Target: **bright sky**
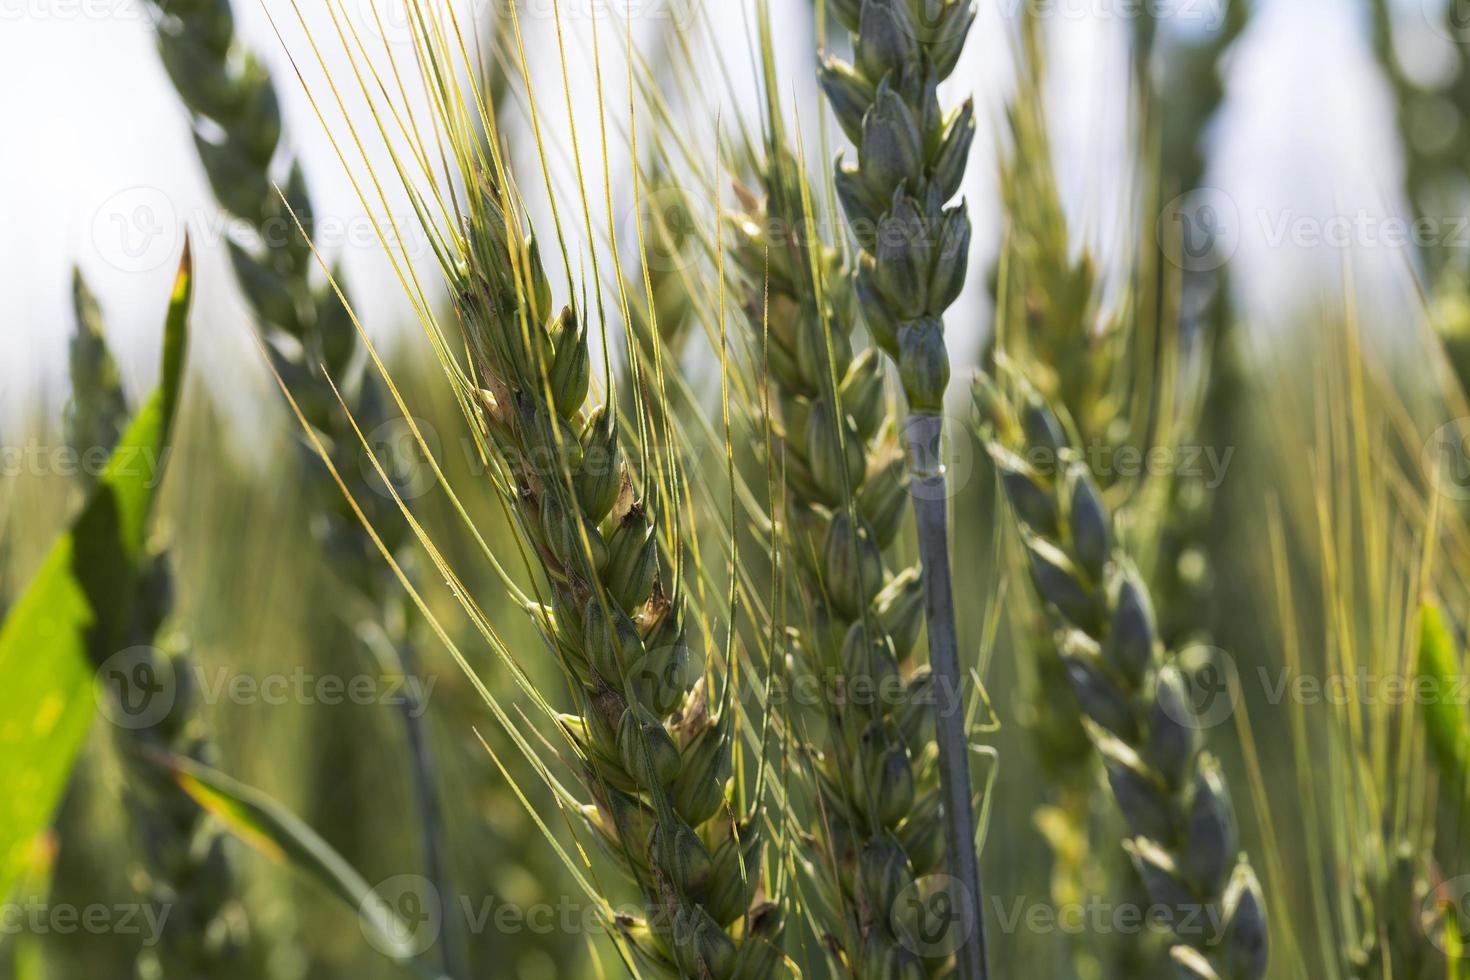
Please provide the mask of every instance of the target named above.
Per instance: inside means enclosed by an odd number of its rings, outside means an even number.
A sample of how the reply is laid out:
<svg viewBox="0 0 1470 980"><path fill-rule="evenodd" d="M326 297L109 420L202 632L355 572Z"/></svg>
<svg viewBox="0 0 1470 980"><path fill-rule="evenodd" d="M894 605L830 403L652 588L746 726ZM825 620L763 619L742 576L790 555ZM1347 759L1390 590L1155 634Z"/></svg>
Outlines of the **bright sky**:
<svg viewBox="0 0 1470 980"><path fill-rule="evenodd" d="M65 398L65 342L71 330L69 270L79 264L100 296L125 375L135 391L150 383L162 307L183 224L194 230L200 263L193 364L210 386L239 407L267 383L233 287L219 221L195 161L187 121L157 61L149 23L138 0L0 0L0 252L0 427L8 427L40 394L54 408ZM1239 280L1252 284L1247 310L1267 318L1311 281L1327 290L1341 263L1340 250L1282 244L1299 221L1367 210L1381 214L1398 182L1387 103L1356 20L1358 5L1334 0L1261 0L1261 12L1237 54L1212 182L1223 188L1240 217ZM1117 177L1126 151L1123 20L1096 12L1130 7L1137 0L1058 0L1054 5L1057 146L1065 193L1081 228L1104 245L1118 233ZM271 64L284 95L289 140L306 162L319 215L339 216L343 233L336 247L370 328L382 336L409 321L404 295L266 14L273 15L290 52L309 64L312 56L289 0L237 2L242 33ZM977 246L969 300L950 328L973 348L988 318L981 293L1000 238L994 174L995 132L1009 78L1007 28L1021 0L982 0L982 23L951 88L978 91L982 126L966 188L975 214ZM590 0L564 0L569 67L580 135L586 144L597 130L589 17L572 15ZM549 135L565 144L566 122L552 25L544 15L525 24ZM710 3L737 77L744 81L745 2ZM599 21L605 72L620 70L615 21ZM779 34L788 65L800 66L809 39L795 27ZM1379 248L1367 265L1401 269L1403 250ZM812 106L809 76L793 67L782 79L801 78L796 104ZM342 0L361 25L371 24L368 4L395 0ZM312 4L314 33L332 38L323 4ZM657 0L656 9L678 13L689 0ZM711 122L693 126L690 139L713 139ZM536 159L520 140L523 181ZM566 157L551 164L559 182L572 173ZM1196 11L1214 0L1167 0ZM550 10L549 0L522 1L526 10ZM1406 0L1409 21L1422 0ZM500 0L468 0L482 10Z"/></svg>

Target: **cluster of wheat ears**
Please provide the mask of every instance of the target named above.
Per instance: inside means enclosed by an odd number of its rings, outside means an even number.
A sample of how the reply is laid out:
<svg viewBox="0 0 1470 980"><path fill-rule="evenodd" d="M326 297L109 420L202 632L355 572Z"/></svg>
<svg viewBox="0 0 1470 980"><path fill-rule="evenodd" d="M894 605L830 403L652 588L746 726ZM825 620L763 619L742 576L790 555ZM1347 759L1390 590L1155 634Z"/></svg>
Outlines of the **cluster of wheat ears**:
<svg viewBox="0 0 1470 980"><path fill-rule="evenodd" d="M1306 404L1275 406L1313 449L1300 482L1278 486L1248 562L1211 551L1211 494L1177 475L1097 470L1098 447L1149 454L1209 442L1220 415L1241 412L1225 270L1171 266L1175 243L1151 233L1161 191L1141 191L1139 253L1101 260L1069 230L1049 145L1042 3L1022 6L997 177L1008 225L991 282L995 325L974 367L957 366L945 322L977 273L969 208L960 196L981 118L960 64L978 17L972 0L826 0L813 5L820 56L778 68L768 3L754 4L751 53L719 44L697 4L666 34L657 65L633 42L631 20L593 18L606 37L589 53L601 98L594 132L533 72L523 4L503 4L489 34L448 5L408 0L401 31L363 31L339 0L290 56L366 213L379 214L382 244L481 465L473 483L453 478L420 426L413 388L380 357L338 272L313 241L313 206L302 169L284 158L278 83L238 39L229 0L171 0L153 9L162 62L194 124L200 161L219 206L262 236L228 243L230 264L301 438L303 495L356 635L411 676L431 643L448 651L479 699L474 730L567 880L595 910L619 968L637 976L754 980L784 976L1010 978L1031 967L996 916L1008 899L987 855L1044 841L1055 903L1089 894L1151 910L1166 926L1135 935L1063 937L1037 962L1084 977L1455 977L1461 922L1435 912L1433 886L1454 848L1436 850L1434 794L1459 817L1470 759L1464 717L1349 706L1325 718L1296 711L1264 729L1289 739L1295 763L1263 768L1242 706L1236 741L1200 711L1198 665L1180 652L1211 634L1211 583L1248 568L1279 583L1281 644L1298 667L1303 630L1320 630L1327 664L1399 664L1454 675L1451 632L1420 597L1459 601L1465 528L1433 495L1434 472L1375 473L1369 460L1414 452L1413 421L1395 409L1349 332L1323 334ZM138 963L145 977L225 977L249 942L222 825L311 870L356 908L379 949L422 976L468 978L463 941L448 924L426 948L404 941L396 911L299 819L223 774L192 702L183 696L159 720L121 732L148 893L188 912ZM85 649L97 663L122 646L152 649L147 669L186 673L189 622L172 614L171 556L156 542L119 564L117 623L98 618ZM1169 191L1196 188L1203 170L1197 136L1221 102L1220 62L1250 7L1231 1L1219 36L1187 50L1197 100L1182 109L1145 83L1143 99L1173 125L1141 140ZM95 305L79 280L68 439L105 448L135 437ZM1045 801L1023 846L988 829L999 799L984 672L1000 647L1018 662L1004 697L1027 732L1023 767ZM425 879L450 894L441 826L453 795L411 703L401 719ZM401 423L450 520L432 526L367 432ZM561 8L537 4L548 57L568 82ZM763 98L753 121L723 112L745 61ZM791 113L788 72L805 71L825 99L814 119ZM994 543L987 575L953 577L954 556L979 535ZM962 485L944 465L957 441L985 449ZM1304 807L1289 828L1269 802L1295 779ZM1305 576L1320 584L1322 609L1307 616L1290 591ZM1315 944L1287 924L1300 908L1316 910ZM626 156L631 181L592 180ZM1139 62L1160 43L1140 15ZM1311 851L1301 882L1284 848ZM428 241L434 262L409 253L407 240ZM188 255L173 306L187 305ZM274 16L308 25L294 1ZM556 117L569 141L542 135ZM570 195L552 165L577 177Z"/></svg>

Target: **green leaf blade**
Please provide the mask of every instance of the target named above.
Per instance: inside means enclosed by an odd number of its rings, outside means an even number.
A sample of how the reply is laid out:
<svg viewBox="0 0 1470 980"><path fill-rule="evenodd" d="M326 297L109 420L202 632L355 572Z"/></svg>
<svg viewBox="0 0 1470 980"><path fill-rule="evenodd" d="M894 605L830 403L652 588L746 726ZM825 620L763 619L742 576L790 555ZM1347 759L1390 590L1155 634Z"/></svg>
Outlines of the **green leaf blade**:
<svg viewBox="0 0 1470 980"><path fill-rule="evenodd" d="M358 915L362 929L373 945L392 959L408 964L418 952L407 938L413 934L359 873L308 825L273 798L199 762L179 756L156 760L171 771L178 785L204 809L223 823L236 837L270 859L293 868L311 878Z"/></svg>
<svg viewBox="0 0 1470 980"><path fill-rule="evenodd" d="M163 368L158 389L125 430L97 486L73 526L54 546L0 628L0 735L0 896L11 894L29 862L30 849L51 819L83 744L96 704L93 694L94 669L119 649L132 600L132 588L145 555L148 522L161 474L182 382L192 275L187 245L175 281L165 325Z"/></svg>

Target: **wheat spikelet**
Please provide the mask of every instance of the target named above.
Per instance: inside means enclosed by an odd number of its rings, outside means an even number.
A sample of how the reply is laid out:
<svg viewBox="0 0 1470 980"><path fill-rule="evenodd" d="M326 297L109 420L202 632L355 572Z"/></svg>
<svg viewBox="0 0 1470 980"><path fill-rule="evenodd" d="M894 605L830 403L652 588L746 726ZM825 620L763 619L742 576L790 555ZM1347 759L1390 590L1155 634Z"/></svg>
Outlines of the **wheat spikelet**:
<svg viewBox="0 0 1470 980"><path fill-rule="evenodd" d="M70 344L68 364L73 395L68 403L65 420L65 434L69 445L84 462L100 454L109 454L121 436L128 417L128 409L117 366L106 344L102 314L95 298L78 269L73 276L73 309L78 323ZM82 465L83 474L95 479L95 466Z"/></svg>
<svg viewBox="0 0 1470 980"><path fill-rule="evenodd" d="M849 224L863 251L855 286L860 309L876 343L896 362L911 411L929 413L941 412L951 370L943 336L942 314L958 297L966 278L971 230L966 205L945 206L959 192L975 130L973 101L946 115L939 104L937 87L954 69L977 11L972 4L956 0L936 4L897 0L849 0L831 5L835 16L854 36L854 61L850 64L831 57L823 64L821 81L840 126L858 148L858 163L839 163L835 184Z"/></svg>

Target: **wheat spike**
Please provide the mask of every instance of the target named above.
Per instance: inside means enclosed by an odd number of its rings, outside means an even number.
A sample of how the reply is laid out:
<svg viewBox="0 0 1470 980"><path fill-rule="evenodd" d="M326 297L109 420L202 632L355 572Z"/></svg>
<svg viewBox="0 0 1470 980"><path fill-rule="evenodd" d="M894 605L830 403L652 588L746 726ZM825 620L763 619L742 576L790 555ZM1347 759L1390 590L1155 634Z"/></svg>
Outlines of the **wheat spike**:
<svg viewBox="0 0 1470 980"><path fill-rule="evenodd" d="M963 690L950 568L946 478L940 456L944 424L942 412L951 374L943 315L959 297L967 276L972 224L965 204L947 205L959 192L976 129L972 100L947 114L940 106L938 84L953 73L978 11L970 0L842 0L829 6L838 23L852 34L853 62L826 58L819 77L839 124L858 149L857 164L838 162L834 184L851 232L861 248L854 283L856 305L873 339L896 366L910 413L903 426L922 564L931 669L939 686L957 694ZM976 824L970 787L969 752L962 708L938 714L936 725L948 869L971 901L964 941L956 951L958 974L964 980L982 980L987 974L982 888L974 842Z"/></svg>
<svg viewBox="0 0 1470 980"><path fill-rule="evenodd" d="M1134 837L1125 845L1154 903L1172 911L1177 936L1173 955L1183 977L1258 980L1267 970L1268 938L1264 898L1248 859L1241 856L1234 808L1219 763L1200 747L1200 726L1184 673L1161 652L1147 588L1113 543L1112 516L1060 418L1031 388L1014 407L990 378L982 375L974 388L977 411L1027 550L1033 584L1053 614L1058 646L1090 736L1102 757L1114 798Z"/></svg>
<svg viewBox="0 0 1470 980"><path fill-rule="evenodd" d="M717 672L704 670L691 646L688 607L669 527L671 501L658 484L640 488L612 402L589 407L591 355L586 324L575 306L552 310L552 292L535 242L523 234L497 181L482 174L466 223L464 266L451 286L482 385L479 422L503 468L520 535L545 573L550 603L534 612L574 686L578 711L562 721L582 760L590 803L583 813L621 867L637 882L650 908L646 921L620 919L621 932L649 967L663 975L726 978L770 976L778 965L782 919L778 907L755 903L762 849L759 810L736 817L726 797L735 710L728 685L713 691Z"/></svg>
<svg viewBox="0 0 1470 980"><path fill-rule="evenodd" d="M735 223L735 258L748 279L746 310L754 348L765 357L780 413L788 491L785 531L799 566L806 617L801 666L824 693L822 736L812 760L821 794L813 862L826 884L827 906L836 917L823 925L853 971L884 963L900 973L921 961L894 930L892 901L910 890L917 878L942 868L944 855L933 711L933 675L927 667L908 671L923 622L923 591L918 565L895 572L888 558L907 512L905 466L896 443L897 422L885 396L882 358L873 348L854 355L848 276L837 251L781 232L801 227L804 195L795 161L772 146L764 177L765 199L743 194L746 210ZM847 704L843 691L884 691L866 704ZM842 881L858 881L857 905L843 899ZM858 866L881 865L885 874L857 874ZM823 287L812 281L815 264Z"/></svg>

